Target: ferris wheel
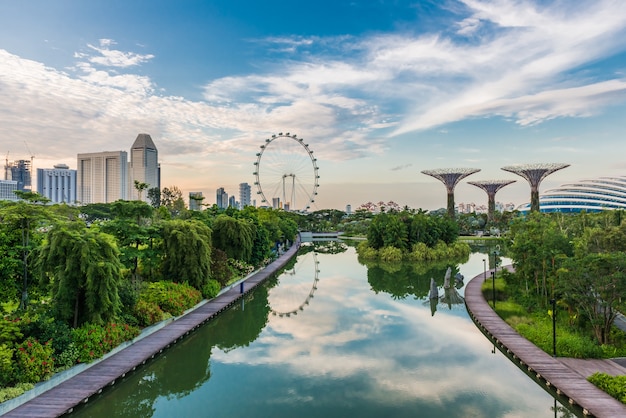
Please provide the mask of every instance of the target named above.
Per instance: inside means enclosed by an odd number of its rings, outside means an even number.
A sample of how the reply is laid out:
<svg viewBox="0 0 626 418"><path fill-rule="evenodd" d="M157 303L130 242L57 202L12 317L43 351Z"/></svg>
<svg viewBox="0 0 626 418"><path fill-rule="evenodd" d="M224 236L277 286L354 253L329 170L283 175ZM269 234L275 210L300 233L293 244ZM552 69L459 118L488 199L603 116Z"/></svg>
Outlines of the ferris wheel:
<svg viewBox="0 0 626 418"><path fill-rule="evenodd" d="M302 138L297 138L296 134L284 133L269 137L260 147L255 164L255 181L262 204L294 211L307 211L316 198L319 179L317 161L309 147Z"/></svg>
<svg viewBox="0 0 626 418"><path fill-rule="evenodd" d="M296 264L293 269L286 270L278 277L279 285L270 290L268 296L268 302L271 314L275 316L288 318L297 315L307 307L313 298L319 282L319 263L316 252L312 251L300 256L299 256Z"/></svg>

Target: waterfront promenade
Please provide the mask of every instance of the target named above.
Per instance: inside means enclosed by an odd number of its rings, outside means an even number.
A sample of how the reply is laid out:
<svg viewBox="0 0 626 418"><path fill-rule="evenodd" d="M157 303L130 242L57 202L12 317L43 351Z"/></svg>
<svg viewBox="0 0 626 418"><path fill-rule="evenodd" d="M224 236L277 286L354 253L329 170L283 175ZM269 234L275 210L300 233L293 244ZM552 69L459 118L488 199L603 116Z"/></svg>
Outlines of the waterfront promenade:
<svg viewBox="0 0 626 418"><path fill-rule="evenodd" d="M482 332L493 341L495 346L531 376L548 391L578 409L583 415L604 418L626 417L626 406L586 380L586 377L598 371L614 375L626 374L626 369L611 360L588 360L552 357L521 336L503 320L496 313L485 299L482 293L481 288L485 275L482 273L470 280L465 289L465 302L470 316ZM490 271L486 277L490 277Z"/></svg>
<svg viewBox="0 0 626 418"><path fill-rule="evenodd" d="M71 413L76 406L88 402L90 398L99 394L108 387L114 385L116 381L157 356L172 345L181 340L199 327L236 303L244 296L287 264L297 252L300 242L299 238L290 248L267 267L221 293L216 297L169 323L160 329L142 338L138 339L123 349L22 404L6 412L3 417L35 418L40 417L56 417Z"/></svg>

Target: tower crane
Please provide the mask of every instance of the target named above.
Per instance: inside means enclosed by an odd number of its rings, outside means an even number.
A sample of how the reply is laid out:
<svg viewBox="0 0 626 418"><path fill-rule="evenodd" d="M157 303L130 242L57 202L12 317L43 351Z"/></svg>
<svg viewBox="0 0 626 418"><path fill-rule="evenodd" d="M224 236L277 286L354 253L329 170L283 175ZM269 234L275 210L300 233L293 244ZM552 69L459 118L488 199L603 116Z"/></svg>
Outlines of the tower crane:
<svg viewBox="0 0 626 418"><path fill-rule="evenodd" d="M33 190L34 178L34 159L35 157L32 152L27 142L24 139L24 143L30 156L30 176L31 190Z"/></svg>

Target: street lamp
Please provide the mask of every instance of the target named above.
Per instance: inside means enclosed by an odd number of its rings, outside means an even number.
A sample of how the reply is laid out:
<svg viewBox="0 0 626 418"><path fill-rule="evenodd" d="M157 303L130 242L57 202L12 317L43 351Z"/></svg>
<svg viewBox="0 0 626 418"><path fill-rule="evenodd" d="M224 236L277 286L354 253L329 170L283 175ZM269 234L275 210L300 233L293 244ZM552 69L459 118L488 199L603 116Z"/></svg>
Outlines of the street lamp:
<svg viewBox="0 0 626 418"><path fill-rule="evenodd" d="M552 321L553 341L553 357L556 357L557 354L556 349L556 299L552 298L550 301L552 305Z"/></svg>
<svg viewBox="0 0 626 418"><path fill-rule="evenodd" d="M493 308L495 311L496 305L496 297L495 278L495 271L493 271L491 272L492 278L492 290Z"/></svg>
<svg viewBox="0 0 626 418"><path fill-rule="evenodd" d="M496 294L495 281L497 269L497 258L496 260L497 253L495 249L493 253L494 259L494 269L492 273L492 277L493 297L493 307L495 311L496 305Z"/></svg>
<svg viewBox="0 0 626 418"><path fill-rule="evenodd" d="M483 261L484 267L484 281L486 281L486 259L481 260Z"/></svg>

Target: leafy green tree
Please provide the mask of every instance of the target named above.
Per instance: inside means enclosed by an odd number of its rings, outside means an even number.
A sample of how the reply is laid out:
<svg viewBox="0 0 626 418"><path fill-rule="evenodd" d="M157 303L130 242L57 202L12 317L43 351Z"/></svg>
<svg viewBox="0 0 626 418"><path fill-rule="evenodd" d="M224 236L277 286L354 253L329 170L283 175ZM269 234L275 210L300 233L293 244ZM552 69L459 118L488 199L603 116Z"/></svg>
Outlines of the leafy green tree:
<svg viewBox="0 0 626 418"><path fill-rule="evenodd" d="M626 290L626 254L619 252L611 253L592 253L568 259L564 267L559 272L557 284L557 291L566 302L572 306L583 316L589 320L595 336L599 344L609 343L611 327L618 313L617 309Z"/></svg>
<svg viewBox="0 0 626 418"><path fill-rule="evenodd" d="M38 255L38 264L43 277L49 281L59 318L77 327L86 322L101 324L114 319L120 311L121 307L118 291L120 285L122 265L119 260L119 251L113 237L100 231L96 228L86 228L82 221L71 224L57 224L49 231L46 239Z"/></svg>
<svg viewBox="0 0 626 418"><path fill-rule="evenodd" d="M8 231L19 231L20 235L19 241L13 241L13 245L20 249L19 254L21 257L21 283L22 294L20 304L20 309L26 309L28 303L29 273L29 257L36 243L33 242L33 235L38 240L40 228L45 226L49 221L51 217L51 212L42 203L49 201L36 193L16 191L16 193L22 200L15 202L8 202L0 206L0 223L5 234L2 238L12 240L16 238L15 234ZM14 269L16 261L14 258L1 263L10 270L10 273L15 273ZM15 250L5 250L3 255L13 257L19 255Z"/></svg>
<svg viewBox="0 0 626 418"><path fill-rule="evenodd" d="M173 220L164 222L163 229L163 236L164 258L162 264L163 276L169 280L187 283L200 291L210 278L211 268L211 248L212 232L210 228L198 220Z"/></svg>
<svg viewBox="0 0 626 418"><path fill-rule="evenodd" d="M159 188L158 187L154 187L147 190L147 196L150 201L151 206L155 208L158 208L161 204L161 192Z"/></svg>
<svg viewBox="0 0 626 418"><path fill-rule="evenodd" d="M552 294L549 288L553 284L559 265L559 261L573 254L573 247L571 241L561 230L552 217L537 212L524 219L520 218L513 223L509 236L510 242L510 253L516 272L516 276L524 280L526 293L529 291L529 282L534 283L534 289L536 294L542 297L542 303L546 305Z"/></svg>
<svg viewBox="0 0 626 418"><path fill-rule="evenodd" d="M161 206L167 208L170 213L172 217L176 217L186 210L186 207L183 198L182 191L176 186L171 186L168 188L163 188L161 192Z"/></svg>
<svg viewBox="0 0 626 418"><path fill-rule="evenodd" d="M144 182L141 182L137 180L134 180L134 187L137 191L138 195L138 200L142 200L143 191L149 187L149 184Z"/></svg>
<svg viewBox="0 0 626 418"><path fill-rule="evenodd" d="M221 214L216 217L212 225L213 232L212 237L213 246L222 250L231 258L248 262L251 258L254 241L254 227L251 223L244 219L236 219L225 214Z"/></svg>
<svg viewBox="0 0 626 418"><path fill-rule="evenodd" d="M133 283L137 284L140 280L139 273L140 263L145 260L147 265L151 265L155 255L153 243L160 233L159 228L152 223L153 207L142 201L126 201L120 200L110 204L112 219L101 224L101 230L116 237L119 248L121 252L120 260L130 271Z"/></svg>

